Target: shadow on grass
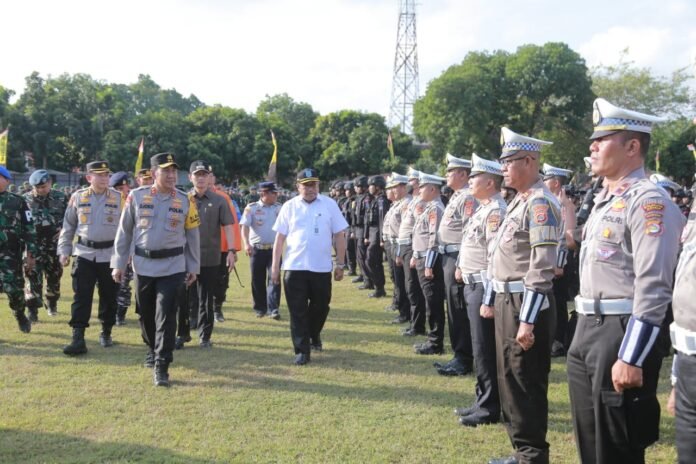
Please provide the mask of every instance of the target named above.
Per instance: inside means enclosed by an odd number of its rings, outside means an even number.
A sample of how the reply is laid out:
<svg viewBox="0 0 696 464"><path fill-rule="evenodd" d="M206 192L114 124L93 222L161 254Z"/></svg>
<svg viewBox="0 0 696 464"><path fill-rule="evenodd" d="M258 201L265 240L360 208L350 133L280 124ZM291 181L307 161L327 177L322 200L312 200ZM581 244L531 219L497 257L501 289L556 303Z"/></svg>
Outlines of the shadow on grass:
<svg viewBox="0 0 696 464"><path fill-rule="evenodd" d="M105 442L96 442L63 434L39 432L0 428L0 460L4 463L32 463L55 462L86 463L102 462L117 463L121 462L160 463L214 464L222 461L200 459L171 451L171 450L129 443ZM163 443L164 447L172 443Z"/></svg>

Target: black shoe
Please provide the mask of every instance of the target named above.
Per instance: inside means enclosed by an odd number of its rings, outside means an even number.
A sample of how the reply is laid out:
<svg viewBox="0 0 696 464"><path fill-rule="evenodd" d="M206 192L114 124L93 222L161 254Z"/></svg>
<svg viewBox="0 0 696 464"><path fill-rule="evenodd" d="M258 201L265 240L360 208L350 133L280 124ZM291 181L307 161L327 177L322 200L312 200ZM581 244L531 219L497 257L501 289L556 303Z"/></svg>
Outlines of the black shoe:
<svg viewBox="0 0 696 464"><path fill-rule="evenodd" d="M209 340L200 340L199 343L200 348L212 348L213 345L211 341Z"/></svg>
<svg viewBox="0 0 696 464"><path fill-rule="evenodd" d="M154 351L148 351L145 357L143 365L146 368L154 368L155 364L155 355Z"/></svg>
<svg viewBox="0 0 696 464"><path fill-rule="evenodd" d="M359 283L364 281L364 277L361 275L358 276L352 279L351 280L352 283Z"/></svg>
<svg viewBox="0 0 696 464"><path fill-rule="evenodd" d="M562 357L566 355L565 349L563 343L560 342L556 340L554 340L552 345L551 356L552 357Z"/></svg>
<svg viewBox="0 0 696 464"><path fill-rule="evenodd" d="M402 331L402 336L410 336L408 337L415 336L422 336L426 335L425 331L418 331L412 328L408 328Z"/></svg>
<svg viewBox="0 0 696 464"><path fill-rule="evenodd" d="M214 314L215 321L219 323L221 323L225 322L225 319L222 312L220 311L216 311Z"/></svg>
<svg viewBox="0 0 696 464"><path fill-rule="evenodd" d="M380 298L388 296L383 288L381 289L378 288L373 292L369 294L368 295L369 298Z"/></svg>
<svg viewBox="0 0 696 464"><path fill-rule="evenodd" d="M101 346L105 348L113 346L113 341L111 335L111 333L106 331L102 331L100 334L99 338L99 342Z"/></svg>
<svg viewBox="0 0 696 464"><path fill-rule="evenodd" d="M476 405L471 405L473 406L465 407L459 407L454 409L454 414L458 416L468 416L472 414L478 410L478 406Z"/></svg>
<svg viewBox="0 0 696 464"><path fill-rule="evenodd" d="M15 312L14 316L18 324L20 331L24 333L31 333L31 322L26 316L23 312Z"/></svg>
<svg viewBox="0 0 696 464"><path fill-rule="evenodd" d="M169 387L170 385L169 377L168 372L168 366L163 364L156 363L153 371L154 381L154 385L160 387Z"/></svg>
<svg viewBox="0 0 696 464"><path fill-rule="evenodd" d="M373 290L375 289L374 285L370 284L367 284L363 283L362 285L358 286L358 289L361 290Z"/></svg>
<svg viewBox="0 0 696 464"><path fill-rule="evenodd" d="M465 376L471 374L473 370L471 365L465 364L458 360L454 360L456 361L448 365L441 367L437 369L438 374L445 376Z"/></svg>
<svg viewBox="0 0 696 464"><path fill-rule="evenodd" d="M492 459L488 461L488 464L518 464L518 461L515 456L508 456L510 457L502 458L498 458Z"/></svg>
<svg viewBox="0 0 696 464"><path fill-rule="evenodd" d="M190 342L192 339L190 335L186 335L188 336L180 336L176 338L175 345L175 349L181 349L184 347L185 343Z"/></svg>
<svg viewBox="0 0 696 464"><path fill-rule="evenodd" d="M46 307L47 313L50 317L54 317L58 314L57 307L57 302L50 302Z"/></svg>
<svg viewBox="0 0 696 464"><path fill-rule="evenodd" d="M272 309L274 310L269 310L267 316L274 320L280 320L280 316L279 311L278 309Z"/></svg>
<svg viewBox="0 0 696 464"><path fill-rule="evenodd" d="M262 318L266 315L265 312L261 311L255 311L255 314L257 318Z"/></svg>
<svg viewBox="0 0 696 464"><path fill-rule="evenodd" d="M29 309L28 312L28 317L29 321L33 323L37 323L39 321L38 318L38 311L35 309Z"/></svg>
<svg viewBox="0 0 696 464"><path fill-rule="evenodd" d="M476 414L471 414L473 415L461 416L459 419L459 423L464 426L471 427L476 427L480 425L494 424L499 422L499 420L495 418L485 417L480 416Z"/></svg>
<svg viewBox="0 0 696 464"><path fill-rule="evenodd" d="M308 353L301 353L297 354L294 360L294 364L299 366L300 365L305 365L310 362L310 354Z"/></svg>
<svg viewBox="0 0 696 464"><path fill-rule="evenodd" d="M458 360L456 357L443 364L437 361L432 363L435 368L447 368L451 367L454 364L458 362Z"/></svg>
<svg viewBox="0 0 696 464"><path fill-rule="evenodd" d="M419 346L414 348L415 354L426 355L433 355L437 354L439 355L444 353L444 347L438 347L428 342L427 342Z"/></svg>
<svg viewBox="0 0 696 464"><path fill-rule="evenodd" d="M84 338L84 328L73 328L73 332L72 339L71 343L63 348L64 354L69 355L78 355L87 353L87 349L86 344Z"/></svg>
<svg viewBox="0 0 696 464"><path fill-rule="evenodd" d="M310 345L310 350L316 352L321 352L323 351L323 347L322 343L315 343Z"/></svg>
<svg viewBox="0 0 696 464"><path fill-rule="evenodd" d="M397 317L391 321L391 324L401 324L409 322L409 320L408 318L404 318L400 316Z"/></svg>
<svg viewBox="0 0 696 464"><path fill-rule="evenodd" d="M115 321L115 325L118 326L122 326L126 325L126 323L125 319L121 318L117 316Z"/></svg>

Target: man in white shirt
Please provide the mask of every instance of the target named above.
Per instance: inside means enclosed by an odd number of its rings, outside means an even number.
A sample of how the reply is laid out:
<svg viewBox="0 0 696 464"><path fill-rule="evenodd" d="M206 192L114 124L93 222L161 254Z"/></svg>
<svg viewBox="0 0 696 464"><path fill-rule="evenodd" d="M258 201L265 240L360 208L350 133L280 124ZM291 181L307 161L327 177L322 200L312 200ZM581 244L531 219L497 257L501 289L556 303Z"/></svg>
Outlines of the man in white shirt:
<svg viewBox="0 0 696 464"><path fill-rule="evenodd" d="M284 289L290 316L291 335L296 356L294 363L299 366L310 362L310 350L322 351L320 334L328 315L331 296L331 272L333 267L335 281L342 280L346 244L345 233L348 225L334 200L319 193L319 172L311 167L299 171L296 178L298 195L284 204L272 229L277 233L273 248L272 281L276 284L280 282L281 257L285 245L285 254L282 259ZM337 259L335 269L332 262L332 241L335 245Z"/></svg>

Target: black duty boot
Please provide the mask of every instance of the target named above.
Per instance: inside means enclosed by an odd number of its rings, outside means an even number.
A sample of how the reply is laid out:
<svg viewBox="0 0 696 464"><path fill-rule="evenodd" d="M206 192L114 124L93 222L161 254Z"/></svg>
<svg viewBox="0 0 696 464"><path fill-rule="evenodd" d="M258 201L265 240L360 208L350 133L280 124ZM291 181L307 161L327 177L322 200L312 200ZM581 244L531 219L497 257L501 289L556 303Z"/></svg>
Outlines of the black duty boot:
<svg viewBox="0 0 696 464"><path fill-rule="evenodd" d="M14 311L14 316L17 321L20 332L27 333L31 332L31 322L26 316L22 310L22 312L18 311Z"/></svg>
<svg viewBox="0 0 696 464"><path fill-rule="evenodd" d="M35 304L35 302L30 303L32 304L27 304L27 308L28 316L29 320L33 323L38 322L38 305Z"/></svg>
<svg viewBox="0 0 696 464"><path fill-rule="evenodd" d="M99 341L101 346L105 348L113 346L113 342L111 334L111 327L103 327L99 337Z"/></svg>
<svg viewBox="0 0 696 464"><path fill-rule="evenodd" d="M160 362L156 362L153 372L154 372L154 385L160 387L168 387L170 386L168 370L168 365Z"/></svg>
<svg viewBox="0 0 696 464"><path fill-rule="evenodd" d="M144 360L143 366L150 369L154 368L155 364L155 352L152 350L148 350Z"/></svg>
<svg viewBox="0 0 696 464"><path fill-rule="evenodd" d="M379 298L386 297L387 295L385 291L384 287L377 287L375 291L375 292L368 294L368 297L373 298Z"/></svg>
<svg viewBox="0 0 696 464"><path fill-rule="evenodd" d="M115 324L117 326L121 326L126 325L125 316L128 308L123 306L119 306L117 310Z"/></svg>
<svg viewBox="0 0 696 464"><path fill-rule="evenodd" d="M72 342L68 345L64 347L63 352L67 355L78 355L87 353L87 349L84 337L85 328L73 328Z"/></svg>
<svg viewBox="0 0 696 464"><path fill-rule="evenodd" d="M47 313L50 317L54 317L58 314L57 307L57 301L49 301L47 305L46 304Z"/></svg>

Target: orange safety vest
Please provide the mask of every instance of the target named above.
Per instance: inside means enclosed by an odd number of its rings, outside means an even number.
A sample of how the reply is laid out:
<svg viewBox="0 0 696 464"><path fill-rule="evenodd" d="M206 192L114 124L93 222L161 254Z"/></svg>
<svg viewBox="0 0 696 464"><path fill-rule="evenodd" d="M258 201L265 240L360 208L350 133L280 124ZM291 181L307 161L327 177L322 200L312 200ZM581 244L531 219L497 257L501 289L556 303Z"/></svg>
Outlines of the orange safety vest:
<svg viewBox="0 0 696 464"><path fill-rule="evenodd" d="M241 251L241 232L236 207L227 193L220 189L214 186L214 192L224 197L226 200L231 211L235 221L233 225L232 224L234 239L233 248L237 251ZM227 243L226 236L223 226L221 229L221 252L227 252L230 248Z"/></svg>

